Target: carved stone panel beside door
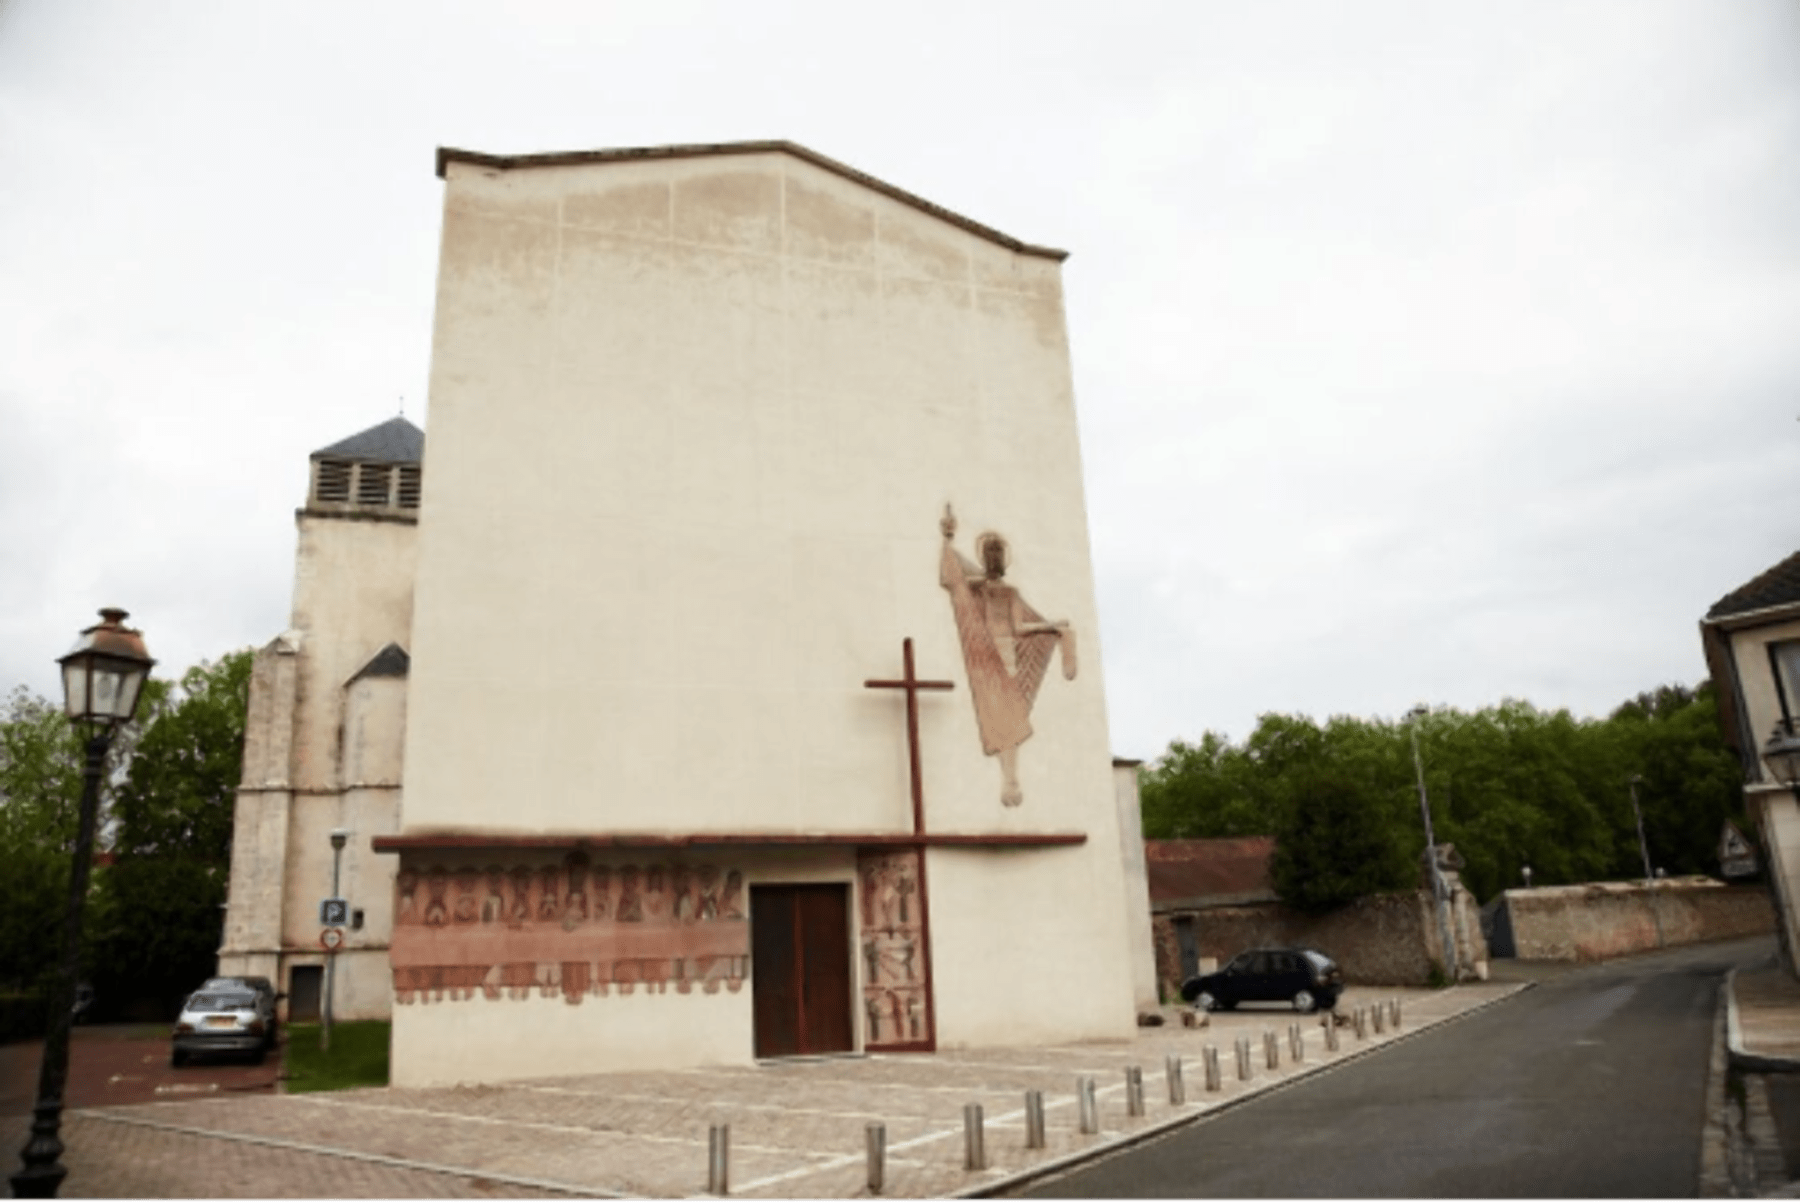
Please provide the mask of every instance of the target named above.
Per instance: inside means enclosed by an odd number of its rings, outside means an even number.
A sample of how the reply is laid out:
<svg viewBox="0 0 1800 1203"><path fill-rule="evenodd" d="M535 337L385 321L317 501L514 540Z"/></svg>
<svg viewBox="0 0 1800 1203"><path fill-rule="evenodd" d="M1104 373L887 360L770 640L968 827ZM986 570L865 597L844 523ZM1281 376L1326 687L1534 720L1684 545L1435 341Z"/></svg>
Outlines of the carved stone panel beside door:
<svg viewBox="0 0 1800 1203"><path fill-rule="evenodd" d="M933 1039L928 1001L929 979L920 886L920 851L864 853L858 859L861 905L859 944L862 960L862 1000L866 1049L925 1044Z"/></svg>

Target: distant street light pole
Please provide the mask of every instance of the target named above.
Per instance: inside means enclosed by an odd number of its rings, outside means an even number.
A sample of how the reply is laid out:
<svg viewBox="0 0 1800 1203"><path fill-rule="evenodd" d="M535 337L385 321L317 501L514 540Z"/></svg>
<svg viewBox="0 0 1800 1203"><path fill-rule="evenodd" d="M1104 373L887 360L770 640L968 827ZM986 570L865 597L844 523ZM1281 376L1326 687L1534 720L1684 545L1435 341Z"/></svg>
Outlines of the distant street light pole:
<svg viewBox="0 0 1800 1203"><path fill-rule="evenodd" d="M1430 713L1428 707L1419 704L1409 714L1412 752L1415 766L1419 799L1427 844L1426 852L1431 874L1432 888L1437 905L1441 944L1445 954L1450 980L1454 982L1460 978L1459 953L1452 934L1449 912L1448 890L1439 865L1417 735L1418 720Z"/></svg>
<svg viewBox="0 0 1800 1203"><path fill-rule="evenodd" d="M60 1123L68 1072L70 1029L80 965L81 931L96 832L99 788L106 756L116 728L132 719L145 680L154 662L148 655L140 632L122 626L128 612L113 607L101 610L102 622L83 631L74 649L61 659L66 713L71 722L87 727L82 794L66 911L62 973L47 1001L49 1011L31 1134L22 1151L22 1168L9 1179L15 1198L55 1198L68 1170L59 1161L65 1147L60 1139Z"/></svg>
<svg viewBox="0 0 1800 1203"><path fill-rule="evenodd" d="M1642 814L1637 794L1637 786L1642 780L1641 775L1633 774L1627 779L1635 816L1646 885L1650 886L1655 878L1648 853Z"/></svg>

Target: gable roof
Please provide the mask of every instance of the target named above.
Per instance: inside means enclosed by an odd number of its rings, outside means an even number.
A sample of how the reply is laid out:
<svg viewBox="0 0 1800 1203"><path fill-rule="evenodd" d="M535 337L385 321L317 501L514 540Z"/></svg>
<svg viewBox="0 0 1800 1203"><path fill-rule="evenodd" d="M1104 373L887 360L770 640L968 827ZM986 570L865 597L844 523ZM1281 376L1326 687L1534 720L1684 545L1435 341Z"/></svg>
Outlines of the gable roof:
<svg viewBox="0 0 1800 1203"><path fill-rule="evenodd" d="M405 677L409 675L410 658L407 652L396 643L391 642L386 645L347 681L347 685L366 678L393 677Z"/></svg>
<svg viewBox="0 0 1800 1203"><path fill-rule="evenodd" d="M1797 552L1725 595L1708 610L1706 618L1715 619L1800 602L1800 552Z"/></svg>
<svg viewBox="0 0 1800 1203"><path fill-rule="evenodd" d="M335 458L367 460L395 463L417 463L421 460L425 435L423 430L404 418L397 416L314 452L313 458L328 456Z"/></svg>
<svg viewBox="0 0 1800 1203"><path fill-rule="evenodd" d="M786 139L712 144L694 144L513 155L497 155L446 147L437 149L436 174L445 179L448 163L457 162L503 170L522 168L578 165L624 161L774 153L786 153L1016 252L1061 261L1068 257L1068 251L1028 244Z"/></svg>
<svg viewBox="0 0 1800 1203"><path fill-rule="evenodd" d="M1145 852L1152 906L1155 911L1276 900L1269 876L1269 862L1276 845L1273 836L1215 839L1145 840Z"/></svg>

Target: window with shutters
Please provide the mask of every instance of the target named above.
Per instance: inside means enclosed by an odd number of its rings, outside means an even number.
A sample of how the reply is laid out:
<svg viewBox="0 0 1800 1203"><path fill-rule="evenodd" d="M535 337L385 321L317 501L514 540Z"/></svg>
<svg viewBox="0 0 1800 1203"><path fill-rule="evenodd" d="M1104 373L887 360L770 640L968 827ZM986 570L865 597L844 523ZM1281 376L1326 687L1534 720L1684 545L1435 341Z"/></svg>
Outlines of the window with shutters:
<svg viewBox="0 0 1800 1203"><path fill-rule="evenodd" d="M399 477L397 503L401 508L419 508L421 485L421 468L417 465L403 465L399 467Z"/></svg>

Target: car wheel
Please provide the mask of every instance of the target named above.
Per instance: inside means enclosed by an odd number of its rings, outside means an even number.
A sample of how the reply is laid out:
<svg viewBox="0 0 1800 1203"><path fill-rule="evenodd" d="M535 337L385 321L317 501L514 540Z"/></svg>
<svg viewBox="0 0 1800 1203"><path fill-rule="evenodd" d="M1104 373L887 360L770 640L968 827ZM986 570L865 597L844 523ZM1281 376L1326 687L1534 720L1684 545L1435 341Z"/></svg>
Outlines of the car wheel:
<svg viewBox="0 0 1800 1203"><path fill-rule="evenodd" d="M1194 1000L1195 1004L1203 1011L1212 1012L1221 1009L1220 1001L1212 992L1203 990L1198 992Z"/></svg>
<svg viewBox="0 0 1800 1203"><path fill-rule="evenodd" d="M1296 1011L1303 1014L1316 1010L1317 1002L1314 996L1309 990L1301 989L1293 998L1293 1006Z"/></svg>

